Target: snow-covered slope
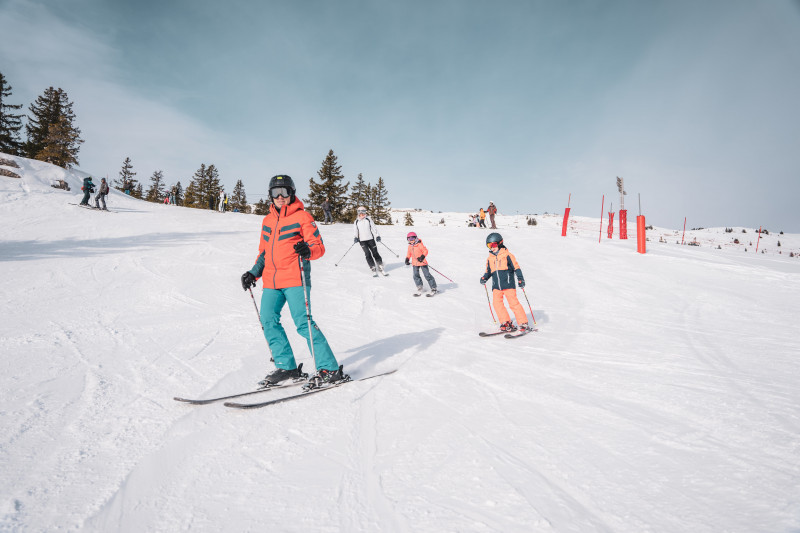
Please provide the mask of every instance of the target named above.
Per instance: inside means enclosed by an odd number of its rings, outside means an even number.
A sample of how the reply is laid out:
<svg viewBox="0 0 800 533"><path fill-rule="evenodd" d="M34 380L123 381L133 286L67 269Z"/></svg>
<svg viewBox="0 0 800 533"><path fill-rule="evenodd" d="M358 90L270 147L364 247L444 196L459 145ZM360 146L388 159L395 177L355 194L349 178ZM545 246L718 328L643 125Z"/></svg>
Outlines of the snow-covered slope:
<svg viewBox="0 0 800 533"><path fill-rule="evenodd" d="M443 293L435 298L414 298L410 268L403 266L406 226L381 227L388 277L371 278L358 246L352 249L351 225L320 226L328 253L313 265L312 312L346 370L356 377L396 368L396 374L259 410L235 411L218 404L197 407L174 402L173 396L202 397L248 390L271 368L251 299L238 279L255 261L261 217L209 212L141 202L114 192L108 199L112 214L77 208L82 174L15 157L23 178L0 178L0 531L372 531L787 532L800 530L800 344L796 324L800 311L800 260L787 256L800 245L798 235L784 235L763 254L732 247L675 245L674 235L661 244L655 232L645 255L635 253L636 241L597 240L600 220L576 217L567 239L560 236L560 216L537 216L538 226L526 226L524 214L498 217L499 230L527 276L526 292L540 331L521 339L479 338L476 333L493 327L485 291L478 282L485 262L484 230L465 227L466 213L414 213L415 229L430 250L430 264L455 282L436 276ZM284 321L299 360L311 367L310 357L286 314ZM69 179L73 192L52 189L50 179ZM706 233L721 245L733 237L718 228Z"/></svg>

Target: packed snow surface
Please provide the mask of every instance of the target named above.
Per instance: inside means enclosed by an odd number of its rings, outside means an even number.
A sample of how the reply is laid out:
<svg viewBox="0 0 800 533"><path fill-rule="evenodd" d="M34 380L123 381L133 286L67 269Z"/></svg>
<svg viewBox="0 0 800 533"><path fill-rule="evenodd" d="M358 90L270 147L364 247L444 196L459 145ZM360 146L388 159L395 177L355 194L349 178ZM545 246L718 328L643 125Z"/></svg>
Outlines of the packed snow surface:
<svg viewBox="0 0 800 533"><path fill-rule="evenodd" d="M764 234L756 254L754 228L718 228L686 233L701 246L680 246L681 231L653 229L646 254L636 254L636 240L599 239L600 220L575 217L565 238L561 237L561 216L539 214L533 227L524 215L499 215L498 230L520 263L528 284L518 295L527 312L531 306L539 330L520 339L480 338L477 332L495 329L481 277L487 254L484 229L466 228L467 213L412 212L416 226L382 226L380 248L389 276L372 278L349 223L320 227L328 253L313 264L312 313L346 371L356 378L397 368L397 373L263 409L236 410L217 404L194 406L173 401L174 396L203 398L251 390L271 367L253 302L238 280L256 259L261 217L145 203L112 191L108 214L78 207L82 173L5 155L19 164L20 179L0 177L0 531L10 531L560 532L797 532L800 528L800 267L798 235ZM415 230L429 249L431 265L454 282L435 274L442 293L433 298L414 298L410 267L404 265L406 231ZM283 319L299 361L314 366L286 311ZM72 192L49 187L55 179L67 179ZM289 393L276 390L249 397L257 400Z"/></svg>

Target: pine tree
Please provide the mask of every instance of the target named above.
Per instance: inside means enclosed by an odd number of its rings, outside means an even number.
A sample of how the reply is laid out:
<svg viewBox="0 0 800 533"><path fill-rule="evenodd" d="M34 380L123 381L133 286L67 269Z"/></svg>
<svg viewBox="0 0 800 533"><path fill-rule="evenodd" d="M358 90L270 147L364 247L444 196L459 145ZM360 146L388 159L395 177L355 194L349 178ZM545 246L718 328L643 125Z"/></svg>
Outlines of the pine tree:
<svg viewBox="0 0 800 533"><path fill-rule="evenodd" d="M246 213L250 212L243 183L241 179L238 179L234 187L231 196L229 199L229 204L230 210L238 209L239 212Z"/></svg>
<svg viewBox="0 0 800 533"><path fill-rule="evenodd" d="M367 190L368 184L363 180L363 175L359 173L355 184L350 189L345 217L346 221L350 221L356 219L356 212L357 208L365 203L367 199Z"/></svg>
<svg viewBox="0 0 800 533"><path fill-rule="evenodd" d="M132 196L138 182L134 177L137 173L133 171L133 168L130 157L126 157L126 158L119 174L119 179L114 180L113 187L118 190L123 191L128 191Z"/></svg>
<svg viewBox="0 0 800 533"><path fill-rule="evenodd" d="M135 188L131 190L131 196L138 199L143 199L144 197L143 191L143 187L141 183L138 183Z"/></svg>
<svg viewBox="0 0 800 533"><path fill-rule="evenodd" d="M6 99L12 95L12 88L7 82L2 73L0 73L0 151L12 155L21 155L22 151L22 144L19 137L19 133L22 127L21 119L22 115L14 114L14 111L22 108L22 104L12 104L6 103Z"/></svg>
<svg viewBox="0 0 800 533"><path fill-rule="evenodd" d="M382 177L379 177L377 184L373 189L373 203L372 207L373 219L376 224L385 224L390 225L392 224L390 208L391 203L388 199L388 192Z"/></svg>
<svg viewBox="0 0 800 533"><path fill-rule="evenodd" d="M313 177L309 179L310 196L306 200L306 210L310 211L315 219L321 219L323 215L321 206L326 198L330 200L332 217L335 222L346 221L347 193L349 186L349 181L343 185L339 183L345 178L341 173L341 167L332 149L323 161L320 169L317 174L320 179L318 184Z"/></svg>
<svg viewBox="0 0 800 533"><path fill-rule="evenodd" d="M183 201L183 205L186 207L201 208L208 207L206 206L199 205L199 198L195 184L192 180L185 190Z"/></svg>
<svg viewBox="0 0 800 533"><path fill-rule="evenodd" d="M412 216L410 212L406 212L405 217L405 226L413 226L414 224L414 222Z"/></svg>
<svg viewBox="0 0 800 533"><path fill-rule="evenodd" d="M65 168L71 168L73 164L77 164L77 154L79 150L79 145L84 142L79 137L79 131L75 128L71 128L66 117L62 115L55 124L51 124L46 138L44 148L36 155L36 159L43 161Z"/></svg>
<svg viewBox="0 0 800 533"><path fill-rule="evenodd" d="M72 106L65 91L51 87L33 103L29 107L30 114L26 125L27 141L24 146L24 151L27 157L40 160L46 157L62 161L66 167L76 164L79 145L84 141L80 139L80 129L74 125L75 117ZM61 146L52 147L53 143Z"/></svg>
<svg viewBox="0 0 800 533"><path fill-rule="evenodd" d="M223 189L221 185L218 171L213 164L208 166L203 163L193 176L193 178L186 190L185 201L186 206L204 209L216 205L220 193Z"/></svg>
<svg viewBox="0 0 800 533"><path fill-rule="evenodd" d="M266 216L269 212L270 202L264 199L260 199L255 205L254 213L258 215Z"/></svg>
<svg viewBox="0 0 800 533"><path fill-rule="evenodd" d="M374 202L374 188L371 183L367 183L364 189L362 202L361 203L362 206L367 208L367 213L374 216L374 208L373 210ZM374 217L372 217L374 222Z"/></svg>
<svg viewBox="0 0 800 533"><path fill-rule="evenodd" d="M163 175L163 171L157 169L150 178L151 184L146 193L145 199L150 202L161 202L166 195Z"/></svg>

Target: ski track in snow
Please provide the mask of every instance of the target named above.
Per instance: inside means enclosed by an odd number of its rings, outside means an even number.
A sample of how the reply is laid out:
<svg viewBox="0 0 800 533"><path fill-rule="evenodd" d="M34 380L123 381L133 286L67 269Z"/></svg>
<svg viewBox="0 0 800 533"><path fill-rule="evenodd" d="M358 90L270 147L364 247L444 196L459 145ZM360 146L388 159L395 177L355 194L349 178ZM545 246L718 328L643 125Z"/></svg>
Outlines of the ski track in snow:
<svg viewBox="0 0 800 533"><path fill-rule="evenodd" d="M525 312L532 306L539 330L515 341L476 335L495 327L479 280L485 260L484 230L464 227L465 214L413 212L416 230L430 250L429 262L455 282L434 273L442 293L435 298L414 298L410 267L381 245L388 276L372 277L360 249L352 246L351 224L320 226L328 253L312 265L312 313L346 371L356 378L396 368L397 373L295 401L250 411L180 404L172 396L209 397L251 390L270 367L266 345L249 296L238 279L255 261L260 217L148 204L111 192L112 217L74 206L82 175L19 158L23 180L0 179L0 288L4 297L0 327L0 429L0 531L151 531L624 532L800 532L800 394L796 385L800 356L795 322L800 313L800 261L787 255L800 249L800 235L764 235L765 254L752 253L753 230L726 235L721 228L686 233L702 247L675 246L676 232L655 228L646 255L635 254L636 239L597 242L597 220L573 216L567 238L560 237L560 216L537 216L538 226L526 226L524 216L498 216L499 230L525 271L527 299L518 291ZM311 371L311 356L284 310L283 322L298 359ZM402 253L407 226L381 227L384 243ZM72 193L49 188L49 179L70 180ZM296 392L289 389L259 393L259 399Z"/></svg>

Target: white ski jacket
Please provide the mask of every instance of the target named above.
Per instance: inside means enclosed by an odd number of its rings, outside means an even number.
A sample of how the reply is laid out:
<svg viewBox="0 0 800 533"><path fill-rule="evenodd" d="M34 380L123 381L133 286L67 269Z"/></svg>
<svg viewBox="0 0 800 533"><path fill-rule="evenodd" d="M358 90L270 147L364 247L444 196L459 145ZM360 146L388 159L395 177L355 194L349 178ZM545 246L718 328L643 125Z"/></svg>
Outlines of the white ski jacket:
<svg viewBox="0 0 800 533"><path fill-rule="evenodd" d="M374 239L379 236L378 229L369 216L367 216L362 219L357 218L354 224L355 233L354 236L362 242Z"/></svg>

